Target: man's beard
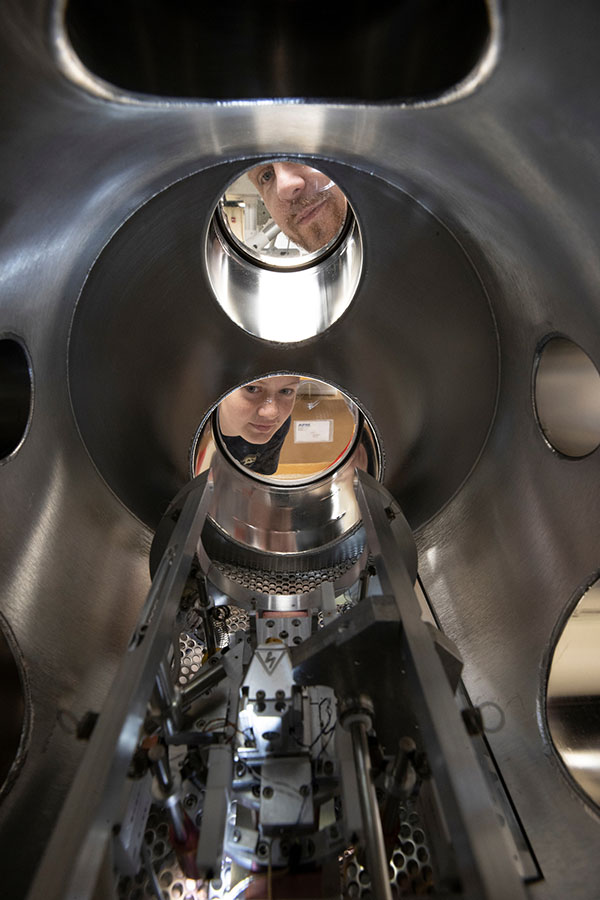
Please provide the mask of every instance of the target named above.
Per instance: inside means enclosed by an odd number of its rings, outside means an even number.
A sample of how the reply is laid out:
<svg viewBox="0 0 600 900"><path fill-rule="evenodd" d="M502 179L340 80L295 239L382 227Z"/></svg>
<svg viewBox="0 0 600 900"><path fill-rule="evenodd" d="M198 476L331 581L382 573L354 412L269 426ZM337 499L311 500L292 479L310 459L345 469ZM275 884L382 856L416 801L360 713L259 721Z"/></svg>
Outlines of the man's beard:
<svg viewBox="0 0 600 900"><path fill-rule="evenodd" d="M313 252L322 248L337 236L344 222L346 214L345 204L339 203L334 196L318 193L308 198L304 198L298 201L297 205L290 213L285 223L284 233L299 246L308 252ZM322 208L315 219L305 224L296 222L297 217L309 212L312 207L322 204ZM322 215L326 216L326 221L322 221Z"/></svg>

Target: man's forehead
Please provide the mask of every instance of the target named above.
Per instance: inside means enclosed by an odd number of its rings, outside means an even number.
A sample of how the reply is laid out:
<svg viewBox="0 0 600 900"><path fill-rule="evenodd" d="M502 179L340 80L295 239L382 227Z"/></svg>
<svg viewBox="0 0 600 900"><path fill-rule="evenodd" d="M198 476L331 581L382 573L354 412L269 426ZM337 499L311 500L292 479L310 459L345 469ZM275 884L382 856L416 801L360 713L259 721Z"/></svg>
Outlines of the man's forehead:
<svg viewBox="0 0 600 900"><path fill-rule="evenodd" d="M272 376L274 377L257 380L251 383L252 386L269 387L275 386L278 389L282 387L293 386L297 386L300 382L300 378L296 376Z"/></svg>

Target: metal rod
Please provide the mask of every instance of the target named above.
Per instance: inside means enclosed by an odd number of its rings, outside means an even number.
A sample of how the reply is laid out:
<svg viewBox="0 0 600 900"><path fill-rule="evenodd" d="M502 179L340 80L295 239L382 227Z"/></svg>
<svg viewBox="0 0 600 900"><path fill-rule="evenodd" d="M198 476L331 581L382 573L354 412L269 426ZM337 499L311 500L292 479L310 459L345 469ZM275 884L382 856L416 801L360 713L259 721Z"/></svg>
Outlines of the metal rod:
<svg viewBox="0 0 600 900"><path fill-rule="evenodd" d="M156 873L153 866L150 851L145 841L142 841L141 851L141 855L144 866L149 878L151 888L158 900L163 900L163 893Z"/></svg>
<svg viewBox="0 0 600 900"><path fill-rule="evenodd" d="M181 700L182 709L186 710L196 699L221 682L226 676L226 671L223 663L219 663L213 666L207 666L202 670L198 674L193 680L179 689Z"/></svg>
<svg viewBox="0 0 600 900"><path fill-rule="evenodd" d="M384 843L383 834L374 787L371 778L371 768L365 723L369 716L353 715L347 726L351 735L361 810L362 814L368 866L373 896L381 900L392 900L392 896L388 871L389 867Z"/></svg>

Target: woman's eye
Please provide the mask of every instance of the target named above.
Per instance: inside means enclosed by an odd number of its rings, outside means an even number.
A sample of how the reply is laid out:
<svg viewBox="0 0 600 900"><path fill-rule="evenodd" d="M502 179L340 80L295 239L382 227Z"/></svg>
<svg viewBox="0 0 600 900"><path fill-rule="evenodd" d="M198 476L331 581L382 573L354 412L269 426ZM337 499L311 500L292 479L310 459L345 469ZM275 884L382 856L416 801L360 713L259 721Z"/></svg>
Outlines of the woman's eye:
<svg viewBox="0 0 600 900"><path fill-rule="evenodd" d="M254 385L249 385L245 387L245 391L251 394L257 394L260 389L258 386Z"/></svg>
<svg viewBox="0 0 600 900"><path fill-rule="evenodd" d="M281 389L280 393L284 395L285 396L290 396L294 394L295 393L294 389L290 388L284 388L286 389Z"/></svg>

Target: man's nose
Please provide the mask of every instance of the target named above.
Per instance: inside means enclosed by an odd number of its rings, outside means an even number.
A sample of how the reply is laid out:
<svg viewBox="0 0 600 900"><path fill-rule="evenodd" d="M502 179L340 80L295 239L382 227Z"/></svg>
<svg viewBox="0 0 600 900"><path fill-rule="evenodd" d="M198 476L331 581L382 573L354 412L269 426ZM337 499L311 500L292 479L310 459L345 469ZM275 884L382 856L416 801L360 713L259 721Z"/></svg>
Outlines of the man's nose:
<svg viewBox="0 0 600 900"><path fill-rule="evenodd" d="M281 163L274 166L277 186L277 193L280 200L292 200L298 198L302 193L306 186L306 181L303 175L303 166Z"/></svg>

